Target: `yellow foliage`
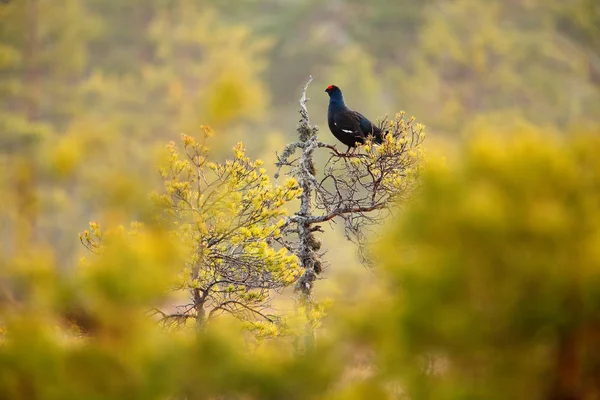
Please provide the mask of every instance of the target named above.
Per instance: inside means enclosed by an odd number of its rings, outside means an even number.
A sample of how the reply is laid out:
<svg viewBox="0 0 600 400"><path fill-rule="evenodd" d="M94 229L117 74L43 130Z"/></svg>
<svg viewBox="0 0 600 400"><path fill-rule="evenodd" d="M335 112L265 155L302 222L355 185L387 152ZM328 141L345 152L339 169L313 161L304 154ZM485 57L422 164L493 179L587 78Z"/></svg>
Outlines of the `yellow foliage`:
<svg viewBox="0 0 600 400"><path fill-rule="evenodd" d="M274 319L274 314L264 308L271 292L251 287L245 277L267 276L282 288L292 281L298 260L275 244L286 216L275 204L301 193L292 180L281 186L264 185L260 163L248 159L242 145L235 146L229 162L211 163L205 136L182 136L180 147L172 143L163 171L165 191L156 195L162 220L103 229L93 221L80 239L94 251L73 275L60 275L51 248L30 243L28 251L2 257L0 356L0 391L10 398L156 398L179 397L206 399L225 396L255 399L271 398L358 399L373 395L393 399L405 394L415 398L546 398L548 394L574 393L585 400L597 397L595 371L587 367L598 363L597 337L600 271L600 162L596 154L600 144L596 135L558 139L526 129L509 134L471 133L457 158L445 163L427 162L416 196L390 225L379 250L383 261L379 277L361 297L341 284L349 294L348 302L305 302L292 312L282 313L278 323L241 314L241 309L227 309L234 317L213 318L233 300ZM168 290L202 291L212 284L211 301L203 304L212 323L200 330L193 310L184 321L172 320L189 329L165 330L156 322L177 313L178 308L149 316L149 307L163 308ZM399 137L372 149L395 152L395 146L403 146ZM317 337L307 337L307 327L317 331ZM241 334L245 329L254 332L252 337Z"/></svg>
<svg viewBox="0 0 600 400"><path fill-rule="evenodd" d="M595 154L600 145L597 136L578 136L570 140L551 138L546 133L523 130L504 136L480 133L467 142L458 160L451 167L428 169L423 174L422 190L399 221L391 229L391 234L385 244L385 265L391 284L401 286L401 292L392 295L391 315L402 343L389 354L390 366L402 375L409 393L427 398L453 398L452 393L461 392L466 397L494 398L499 395L516 399L544 398L547 393L578 393L586 400L598 395L594 373L585 366L598 362L597 339L600 263L597 249L600 232L600 163ZM436 359L430 367L439 372L420 375L424 359Z"/></svg>
<svg viewBox="0 0 600 400"><path fill-rule="evenodd" d="M212 131L205 127L201 138L183 135L181 152L174 143L168 144L169 154L166 164L160 169L165 188L164 193L157 193L155 197L165 223L172 229L178 240L188 246L190 260L186 262L186 268L178 287L202 294L201 300L191 295L199 308L208 312L208 318L223 312L228 312L240 318L254 320L262 315L266 321L273 322L268 316L252 311L264 306L269 296L268 289L284 288L294 282L300 272L298 261L283 248L277 250L272 247L280 237L286 211L283 206L298 196L301 190L292 178L282 186L273 187L260 160L254 161L247 157L242 142L233 147L233 159L220 163L210 163L206 142ZM202 323L205 316L196 309L185 314L185 318L195 318Z"/></svg>
<svg viewBox="0 0 600 400"><path fill-rule="evenodd" d="M563 126L598 126L599 24L596 0L466 0L338 2L226 1L0 0L0 338L0 397L10 399L365 399L472 399L598 399L600 272L600 169L597 137L571 134ZM341 85L352 107L371 117L400 106L441 133L464 133L464 141L436 139L448 162L425 160L423 126L400 114L390 120L388 128L400 134L379 145L368 143L342 165L358 171L375 158L379 160L368 172L387 175L376 183L391 193L417 193L415 200L401 208L377 251L384 262L353 285L346 277L356 254L339 240L324 250L332 266L323 273L344 301L309 301L290 311L288 288L302 271L285 238L291 231L287 208L301 193L296 180L273 183L269 175L275 149L284 147L297 100L295 91L310 68L322 83ZM312 119L324 126L327 97L319 90L309 104ZM154 150L179 132L195 132L173 142L155 175ZM79 237L88 250L82 258L75 235L90 218L95 220ZM329 298L327 285L316 282L316 298ZM147 202L148 189L162 183L161 189ZM332 139L321 128L320 141ZM223 148L227 148L227 160L219 161ZM402 172L385 166L402 164Z"/></svg>

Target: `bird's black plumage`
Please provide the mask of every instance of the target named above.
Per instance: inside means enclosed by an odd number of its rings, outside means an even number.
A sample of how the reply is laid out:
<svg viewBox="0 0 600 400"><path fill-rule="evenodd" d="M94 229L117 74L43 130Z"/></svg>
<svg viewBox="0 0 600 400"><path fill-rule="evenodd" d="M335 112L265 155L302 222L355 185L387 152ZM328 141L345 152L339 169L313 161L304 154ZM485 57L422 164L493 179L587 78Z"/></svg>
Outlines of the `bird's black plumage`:
<svg viewBox="0 0 600 400"><path fill-rule="evenodd" d="M376 126L361 114L348 108L345 103L341 90L337 86L331 85L324 91L328 93L330 98L328 110L328 124L331 131L336 138L348 147L348 151L352 147L356 147L356 143L363 144L369 136L373 136L373 142L381 144L383 139L382 130Z"/></svg>

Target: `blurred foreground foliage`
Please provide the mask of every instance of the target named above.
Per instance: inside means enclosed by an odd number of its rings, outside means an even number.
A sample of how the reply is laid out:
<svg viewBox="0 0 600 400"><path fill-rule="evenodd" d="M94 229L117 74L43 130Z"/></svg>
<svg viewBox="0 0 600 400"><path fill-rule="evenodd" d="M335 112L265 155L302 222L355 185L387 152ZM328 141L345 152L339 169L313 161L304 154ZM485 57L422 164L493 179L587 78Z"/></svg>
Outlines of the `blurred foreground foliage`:
<svg viewBox="0 0 600 400"><path fill-rule="evenodd" d="M2 285L0 363L0 392L5 399L127 398L248 399L431 399L598 399L600 354L600 160L597 156L600 143L597 135L572 134L569 139L556 138L527 129L501 136L479 133L462 146L459 157L444 163L428 162L419 192L395 221L390 221L386 237L377 249L383 257L377 284L350 303L334 303L313 347L301 348L295 345L301 329L259 343L242 334L242 326L225 317L199 330L194 326L177 330L165 329L148 310L162 303L190 254L161 223L113 231L106 249L66 277L58 272L51 247L39 241L11 254L2 254ZM69 324L69 316L82 309L92 328L84 335Z"/></svg>
<svg viewBox="0 0 600 400"><path fill-rule="evenodd" d="M396 333L397 346L381 349L381 353L401 375L413 398L597 399L600 394L600 167L596 154L600 146L598 134L576 135L571 140L557 139L545 133L522 129L507 137L479 134L465 145L459 164L431 167L424 177L422 192L392 231L386 243L388 278L397 291L380 323ZM428 364L429 374L419 373L424 363Z"/></svg>

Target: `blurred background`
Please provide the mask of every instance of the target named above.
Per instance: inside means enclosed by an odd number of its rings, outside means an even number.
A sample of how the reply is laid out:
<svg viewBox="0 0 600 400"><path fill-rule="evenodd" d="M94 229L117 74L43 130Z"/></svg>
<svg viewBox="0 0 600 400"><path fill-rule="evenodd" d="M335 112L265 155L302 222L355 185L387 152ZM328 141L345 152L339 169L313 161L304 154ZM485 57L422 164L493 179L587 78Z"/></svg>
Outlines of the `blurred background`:
<svg viewBox="0 0 600 400"><path fill-rule="evenodd" d="M326 126L327 95L322 90L331 83L342 87L348 104L373 119L402 110L427 126L429 148L448 153L455 143L482 127L500 131L531 126L551 134L600 123L600 4L595 0L370 0L130 0L7 0L0 2L0 154L3 190L0 232L2 251L10 253L32 240L49 244L66 269L72 264L81 248L76 237L90 219L102 218L102 209L120 210L134 218L142 213L139 200L157 186L156 160L163 146L183 133L194 135L202 124L211 125L218 134L212 148L216 159L224 159L237 141L244 141L251 157L264 159L272 174L275 152L294 139L300 89L310 73L316 77L309 91L311 120L321 127L321 139L335 144ZM355 250L335 253L337 265L356 265ZM348 246L339 234L328 239L332 249Z"/></svg>
<svg viewBox="0 0 600 400"><path fill-rule="evenodd" d="M600 0L0 0L0 399L173 399L407 399L483 399L598 400L600 396L600 97ZM360 266L355 245L346 241L339 225L324 226L323 247L328 265L314 292L328 312L314 346L301 353L289 337L304 335L299 331L253 348L236 329L185 335L160 329L147 314L149 305L161 304L173 278L184 274L182 251L159 229L132 239L126 231L106 255L97 258L80 245L78 235L92 220L107 228L155 220L149 194L161 187L157 169L167 144L185 134L200 138L201 125L210 125L217 133L210 143L213 161L232 159L232 147L242 140L250 157L263 159L268 173L274 175L275 153L296 138L299 92L310 74L316 78L309 89L311 122L320 126L320 140L336 145L326 123L328 84L340 85L349 106L374 119L402 111L426 126L427 157L422 189L389 223L376 250L382 257L374 271ZM63 328L74 305L86 311L98 334L83 339ZM305 311L289 295L282 314ZM300 317L319 322L325 313L320 310ZM326 151L318 154L317 169L327 158Z"/></svg>

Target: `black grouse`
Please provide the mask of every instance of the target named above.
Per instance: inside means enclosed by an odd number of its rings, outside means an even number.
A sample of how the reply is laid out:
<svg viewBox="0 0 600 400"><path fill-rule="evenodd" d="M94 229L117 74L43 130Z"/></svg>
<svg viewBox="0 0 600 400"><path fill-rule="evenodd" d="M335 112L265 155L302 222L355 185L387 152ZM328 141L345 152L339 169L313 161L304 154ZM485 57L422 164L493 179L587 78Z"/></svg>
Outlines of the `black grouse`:
<svg viewBox="0 0 600 400"><path fill-rule="evenodd" d="M347 152L352 148L356 147L356 143L364 144L368 136L373 136L373 142L381 145L383 137L381 129L374 125L365 117L361 114L348 108L345 103L342 92L336 85L331 85L324 91L328 93L330 98L328 110L328 124L331 131L336 138L344 144L348 146Z"/></svg>

